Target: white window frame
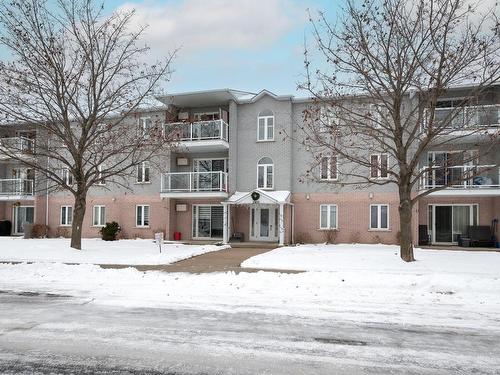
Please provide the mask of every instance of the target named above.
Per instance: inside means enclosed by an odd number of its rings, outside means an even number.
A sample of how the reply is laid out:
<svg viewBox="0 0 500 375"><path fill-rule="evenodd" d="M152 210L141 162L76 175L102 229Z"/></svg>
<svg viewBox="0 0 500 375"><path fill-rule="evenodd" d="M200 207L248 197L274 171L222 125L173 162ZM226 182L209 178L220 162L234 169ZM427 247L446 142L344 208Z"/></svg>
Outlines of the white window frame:
<svg viewBox="0 0 500 375"><path fill-rule="evenodd" d="M136 166L136 183L139 184L147 184L151 183L151 170L150 165L148 161L143 161L145 162L142 162ZM139 179L139 170L141 170L141 173L142 177L140 181ZM148 170L148 178L146 181L146 170Z"/></svg>
<svg viewBox="0 0 500 375"><path fill-rule="evenodd" d="M319 208L319 226L320 230L338 230L338 205L336 204L321 204ZM321 221L322 210L323 206L327 208L327 226L325 227L322 226L322 219ZM334 206L335 208L335 226L333 227L330 225L332 224L330 219L331 217L331 210Z"/></svg>
<svg viewBox="0 0 500 375"><path fill-rule="evenodd" d="M96 185L102 186L106 185L106 183L105 179L102 178L102 171L103 167L102 165L98 165L97 167L98 171L98 179Z"/></svg>
<svg viewBox="0 0 500 375"><path fill-rule="evenodd" d="M325 181L337 181L338 179L338 158L335 154L330 156L325 156L321 158L320 163L320 180ZM323 178L323 160L327 158L327 165L326 178ZM335 158L335 175L332 175L332 158Z"/></svg>
<svg viewBox="0 0 500 375"><path fill-rule="evenodd" d="M379 204L370 204L369 211L369 230L374 231L389 231L390 229L390 204L381 203ZM387 228L385 228L381 227L382 210L382 206L386 206L387 208ZM377 227L372 227L372 207L377 207Z"/></svg>
<svg viewBox="0 0 500 375"><path fill-rule="evenodd" d="M145 116L139 118L139 123L141 134L144 139L148 139L150 136L150 132L152 128L152 120L151 116ZM146 129L146 126L145 126L148 120L150 121L150 125L148 129Z"/></svg>
<svg viewBox="0 0 500 375"><path fill-rule="evenodd" d="M104 205L94 205L92 211L93 212L92 225L94 227L104 227L106 223L106 206ZM102 224L100 221L102 214L102 210L104 210L104 221ZM96 215L96 208L98 212L97 218Z"/></svg>
<svg viewBox="0 0 500 375"><path fill-rule="evenodd" d="M274 162L270 164L269 163L263 164L259 164L259 162L257 164L257 178L256 185L258 189L267 190L273 190L274 188L275 177L274 170ZM272 179L272 183L271 186L267 186L268 184L267 185L268 168L271 168ZM262 167L263 173L263 186L259 186L259 175L261 167ZM260 158L259 161L261 160L264 158Z"/></svg>
<svg viewBox="0 0 500 375"><path fill-rule="evenodd" d="M257 121L257 142L267 142L274 141L275 127L275 118L274 114L272 115L259 115ZM262 139L260 136L260 119L264 120L264 136ZM269 137L269 129L272 129L272 137ZM272 119L272 125L269 125L269 120Z"/></svg>
<svg viewBox="0 0 500 375"><path fill-rule="evenodd" d="M136 227L139 228L149 228L150 226L151 209L150 205L146 204L138 204L140 205L136 205L135 210L136 215L135 219ZM149 208L148 209L147 222L146 224L145 215L145 207ZM141 211L141 221L139 224L138 220L139 218L138 214L139 208Z"/></svg>
<svg viewBox="0 0 500 375"><path fill-rule="evenodd" d="M384 180L389 179L389 174L390 158L388 153L373 153L371 154L370 155L370 164L369 177L370 179L379 180ZM381 176L382 168L381 169L381 164L382 156L383 156L385 155L387 159L386 176ZM372 176L372 170L373 166L372 163L372 157L373 157L376 156L377 158L377 176Z"/></svg>
<svg viewBox="0 0 500 375"><path fill-rule="evenodd" d="M69 169L70 168L62 168L61 175L63 181L66 186L72 186L74 183L73 175Z"/></svg>
<svg viewBox="0 0 500 375"><path fill-rule="evenodd" d="M68 227L72 226L73 212L73 207L69 205L62 205L60 208L60 226L67 227ZM63 214L63 210L65 210L64 215Z"/></svg>

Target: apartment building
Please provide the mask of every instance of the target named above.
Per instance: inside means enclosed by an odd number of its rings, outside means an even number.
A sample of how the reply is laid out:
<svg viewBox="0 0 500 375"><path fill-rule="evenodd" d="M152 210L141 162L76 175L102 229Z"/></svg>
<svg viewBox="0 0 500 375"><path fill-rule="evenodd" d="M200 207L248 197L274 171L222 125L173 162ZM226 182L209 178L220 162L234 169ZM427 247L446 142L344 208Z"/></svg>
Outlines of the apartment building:
<svg viewBox="0 0 500 375"><path fill-rule="evenodd" d="M296 242L322 242L333 239L337 242L398 243L398 193L395 185L372 186L359 190L343 184L342 162L333 156L320 163L319 180L301 178L311 166L311 154L293 136L302 123L304 110L311 105L311 100L277 95L265 90L257 94L227 89L174 94L158 98L164 107L138 113L131 123L146 128L154 116L164 118L164 131L175 131L179 140L177 147L158 163L144 163L131 172L129 189L104 183L89 192L83 231L84 237L96 237L104 223L115 220L120 224L124 238L151 238L155 232L163 231L168 239L174 239L174 233L180 233L182 240L217 241L227 242L232 240L273 242L281 245ZM433 244L454 244L468 225L488 225L500 216L500 148L483 153L482 148L491 143L487 134L464 134L460 141L431 146L420 165L441 165L423 178L418 190L445 185L450 187L431 193L414 208L414 240L418 242L418 225L426 225ZM22 235L25 222L48 224L51 236L70 235L73 197L65 193L50 193L35 189L35 173L4 157L0 162L0 218L13 221L13 235ZM471 125L497 130L500 125L500 87L494 87L454 119L453 127L460 131ZM20 129L14 126L0 127L0 146L9 142L20 142L25 157L33 157L36 152L36 129ZM459 100L467 96L467 88L455 88L439 104L437 116L445 116ZM454 176L473 168L481 173L474 178L453 183ZM385 154L373 154L373 161L379 165L391 163ZM463 159L463 151L479 157Z"/></svg>

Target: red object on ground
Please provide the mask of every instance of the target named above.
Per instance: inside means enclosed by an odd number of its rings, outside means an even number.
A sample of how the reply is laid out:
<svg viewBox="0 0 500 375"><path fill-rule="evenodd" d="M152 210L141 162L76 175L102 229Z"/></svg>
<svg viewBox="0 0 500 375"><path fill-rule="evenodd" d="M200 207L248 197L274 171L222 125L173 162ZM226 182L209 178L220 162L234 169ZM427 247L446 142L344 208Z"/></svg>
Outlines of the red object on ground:
<svg viewBox="0 0 500 375"><path fill-rule="evenodd" d="M173 235L175 241L180 241L181 239L181 232L174 232Z"/></svg>

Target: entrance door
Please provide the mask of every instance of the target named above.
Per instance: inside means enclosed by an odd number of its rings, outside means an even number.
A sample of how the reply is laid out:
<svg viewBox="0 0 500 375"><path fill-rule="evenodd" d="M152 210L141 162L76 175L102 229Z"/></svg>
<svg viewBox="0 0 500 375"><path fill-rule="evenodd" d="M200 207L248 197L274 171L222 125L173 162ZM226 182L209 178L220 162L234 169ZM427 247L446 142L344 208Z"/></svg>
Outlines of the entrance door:
<svg viewBox="0 0 500 375"><path fill-rule="evenodd" d="M33 224L34 222L34 206L14 206L13 216L14 220L13 219L14 225L14 234L24 234L24 226L26 223Z"/></svg>
<svg viewBox="0 0 500 375"><path fill-rule="evenodd" d="M271 206L266 207L252 207L250 210L250 240L255 241L278 241L278 223L279 215L278 208Z"/></svg>

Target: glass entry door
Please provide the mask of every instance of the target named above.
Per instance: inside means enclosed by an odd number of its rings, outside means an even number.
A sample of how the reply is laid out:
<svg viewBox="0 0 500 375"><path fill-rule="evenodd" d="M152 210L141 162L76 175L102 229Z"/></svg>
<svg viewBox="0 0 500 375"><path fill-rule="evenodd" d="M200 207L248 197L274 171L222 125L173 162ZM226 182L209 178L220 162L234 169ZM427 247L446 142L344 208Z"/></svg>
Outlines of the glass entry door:
<svg viewBox="0 0 500 375"><path fill-rule="evenodd" d="M271 206L267 207L251 207L250 212L250 240L255 241L278 241L278 227L279 213L278 208Z"/></svg>
<svg viewBox="0 0 500 375"><path fill-rule="evenodd" d="M15 206L13 212L14 234L24 234L24 226L26 223L33 224L34 222L34 206Z"/></svg>

